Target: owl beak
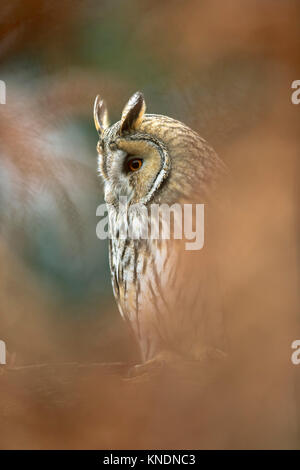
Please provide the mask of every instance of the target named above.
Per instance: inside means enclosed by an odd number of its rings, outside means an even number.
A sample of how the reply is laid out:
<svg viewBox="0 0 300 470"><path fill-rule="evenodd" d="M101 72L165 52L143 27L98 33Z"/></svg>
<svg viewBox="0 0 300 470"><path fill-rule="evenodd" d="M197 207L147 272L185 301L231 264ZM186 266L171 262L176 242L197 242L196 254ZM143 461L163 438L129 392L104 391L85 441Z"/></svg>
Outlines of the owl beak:
<svg viewBox="0 0 300 470"><path fill-rule="evenodd" d="M107 108L105 102L101 99L99 95L97 95L97 96L94 103L94 111L93 113L95 126L98 133L100 137L101 137L103 133L109 126L108 113Z"/></svg>

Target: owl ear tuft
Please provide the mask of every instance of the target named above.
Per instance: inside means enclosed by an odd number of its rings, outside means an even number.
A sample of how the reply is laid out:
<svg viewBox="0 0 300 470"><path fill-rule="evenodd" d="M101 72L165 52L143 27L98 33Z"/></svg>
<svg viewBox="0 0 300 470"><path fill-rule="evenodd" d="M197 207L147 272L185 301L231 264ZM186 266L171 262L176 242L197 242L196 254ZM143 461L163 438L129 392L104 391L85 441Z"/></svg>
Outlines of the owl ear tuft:
<svg viewBox="0 0 300 470"><path fill-rule="evenodd" d="M94 107L94 118L95 126L97 131L100 136L102 135L105 129L109 127L108 113L107 108L105 102L101 99L99 95L98 95L95 100Z"/></svg>
<svg viewBox="0 0 300 470"><path fill-rule="evenodd" d="M137 129L141 123L146 109L146 106L143 94L140 92L136 92L129 100L123 110L121 118L120 133L124 131L128 131L132 129Z"/></svg>

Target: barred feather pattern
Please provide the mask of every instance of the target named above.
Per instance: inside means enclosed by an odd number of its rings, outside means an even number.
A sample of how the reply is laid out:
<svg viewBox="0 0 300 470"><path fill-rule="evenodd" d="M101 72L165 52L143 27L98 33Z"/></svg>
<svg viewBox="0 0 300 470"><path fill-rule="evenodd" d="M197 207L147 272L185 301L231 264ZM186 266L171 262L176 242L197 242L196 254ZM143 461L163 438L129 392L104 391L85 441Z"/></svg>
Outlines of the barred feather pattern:
<svg viewBox="0 0 300 470"><path fill-rule="evenodd" d="M121 210L119 203L121 195L128 197L128 205L142 202L149 208L150 204L165 204L205 203L209 211L219 179L226 174L226 168L215 152L198 134L182 123L168 117L154 114L143 114L145 107L140 95L133 97L123 111L122 120L104 130L98 143L99 170L104 182L105 199L108 207L110 236L109 257L113 290L121 315L130 327L140 346L143 361L149 361L163 351L171 351L190 360L197 360L210 348L224 349L224 331L222 303L216 272L216 254L212 243L207 243L204 250L188 252L185 248L185 240L144 238L141 234L145 226L149 226L148 216L142 217L126 209ZM124 174L124 161L131 154L142 156L146 162L141 171L133 174ZM129 225L135 229L136 237L123 236L123 229Z"/></svg>
<svg viewBox="0 0 300 470"><path fill-rule="evenodd" d="M198 360L208 348L222 349L224 346L221 304L218 292L214 289L215 285L215 276L204 255L186 252L182 241L174 240L132 239L128 238L122 239L119 235L125 224L148 224L147 220L124 220L125 212L122 217L111 207L109 211L110 232L115 235L110 240L110 266L113 290L121 315L128 324L139 344L143 360L147 361L153 358L162 351L171 351L190 360Z"/></svg>

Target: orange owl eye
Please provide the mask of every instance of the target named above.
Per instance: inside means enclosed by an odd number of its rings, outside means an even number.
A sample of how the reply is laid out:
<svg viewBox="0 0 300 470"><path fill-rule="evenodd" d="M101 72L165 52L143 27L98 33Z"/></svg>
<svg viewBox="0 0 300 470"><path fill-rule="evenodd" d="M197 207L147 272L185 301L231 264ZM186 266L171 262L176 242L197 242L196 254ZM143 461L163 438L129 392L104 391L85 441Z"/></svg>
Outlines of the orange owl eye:
<svg viewBox="0 0 300 470"><path fill-rule="evenodd" d="M134 158L129 160L128 160L127 164L128 168L128 170L134 172L138 170L142 167L143 161L142 159L138 158Z"/></svg>

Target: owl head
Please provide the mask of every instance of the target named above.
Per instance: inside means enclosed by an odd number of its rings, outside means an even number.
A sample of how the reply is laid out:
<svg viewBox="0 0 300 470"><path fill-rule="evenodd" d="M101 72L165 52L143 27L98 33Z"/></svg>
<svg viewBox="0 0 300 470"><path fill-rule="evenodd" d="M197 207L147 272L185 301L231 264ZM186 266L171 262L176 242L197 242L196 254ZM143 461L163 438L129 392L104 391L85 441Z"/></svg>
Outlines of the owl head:
<svg viewBox="0 0 300 470"><path fill-rule="evenodd" d="M129 204L141 203L146 204L150 202L165 203L183 202L190 199L197 193L205 195L216 175L216 168L221 164L215 153L198 134L182 123L174 119L161 115L145 113L146 105L142 92L136 92L129 100L123 110L120 121L110 126L105 102L97 96L94 107L94 122L99 135L97 147L99 163L99 171L104 181L105 201L116 206L120 197L126 197Z"/></svg>

